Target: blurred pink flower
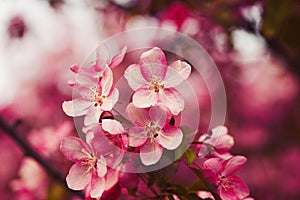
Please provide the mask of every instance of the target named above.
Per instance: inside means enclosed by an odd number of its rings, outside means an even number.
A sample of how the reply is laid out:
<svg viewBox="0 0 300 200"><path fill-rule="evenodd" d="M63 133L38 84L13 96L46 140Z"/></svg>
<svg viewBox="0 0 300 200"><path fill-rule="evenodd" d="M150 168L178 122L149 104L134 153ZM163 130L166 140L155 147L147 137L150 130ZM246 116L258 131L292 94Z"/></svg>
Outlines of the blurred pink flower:
<svg viewBox="0 0 300 200"><path fill-rule="evenodd" d="M63 111L69 116L73 117L85 115L84 124L89 125L98 122L101 114L104 111L110 111L113 107L117 101L119 96L119 91L115 88L112 87L113 81L113 76L112 72L110 68L106 68L103 73L103 75L99 82L97 79L91 78L87 76L81 76L80 82L78 86L77 85L81 97L70 101L64 101L62 105Z"/></svg>
<svg viewBox="0 0 300 200"><path fill-rule="evenodd" d="M202 143L199 155L200 154L204 153L204 154L208 153L218 154L227 154L234 144L234 140L233 137L228 134L228 130L227 127L223 126L218 126L214 128L209 132L208 133L201 136L200 137L198 141Z"/></svg>
<svg viewBox="0 0 300 200"><path fill-rule="evenodd" d="M106 163L105 159L102 157L96 157L94 149L90 146L83 142L80 138L72 137L68 137L63 139L60 147L61 151L67 158L75 163L70 169L69 173L66 178L67 183L68 187L74 190L79 190L88 189L89 193L92 198L97 198L101 196L105 189L105 176L107 172Z"/></svg>
<svg viewBox="0 0 300 200"><path fill-rule="evenodd" d="M188 78L191 72L191 66L185 62L179 60L174 62L169 66L167 66L167 61L164 53L159 47L155 47L147 52L145 52L141 55L139 64L133 64L129 66L126 70L124 74L127 80L129 85L135 92L133 95L133 104L137 107L142 108L146 108L157 104L160 102L166 105L174 115L178 115L184 108L184 100L182 96L174 87L178 85Z"/></svg>
<svg viewBox="0 0 300 200"><path fill-rule="evenodd" d="M248 160L242 156L234 156L229 159L224 161L220 158L211 158L205 161L203 165L204 172L207 178L219 188L216 189L222 200L238 200L243 199L249 195L249 190L247 186L241 179L237 177L232 175L234 173L242 167L242 165Z"/></svg>
<svg viewBox="0 0 300 200"><path fill-rule="evenodd" d="M157 163L160 159L164 148L171 150L176 149L181 143L183 138L183 134L181 130L177 127L169 125L171 114L165 106L161 105L153 106L149 109L143 108L137 108L131 103L127 106L126 111L134 125L134 126L130 128L128 132L129 138L129 146L136 147L140 147L140 157L143 164L147 165L151 165Z"/></svg>

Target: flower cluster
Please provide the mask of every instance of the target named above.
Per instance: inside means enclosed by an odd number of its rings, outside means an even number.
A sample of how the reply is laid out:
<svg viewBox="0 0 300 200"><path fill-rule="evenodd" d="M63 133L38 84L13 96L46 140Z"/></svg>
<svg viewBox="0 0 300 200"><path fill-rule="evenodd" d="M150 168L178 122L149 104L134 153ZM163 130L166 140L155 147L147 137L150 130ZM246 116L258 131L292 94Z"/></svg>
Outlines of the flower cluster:
<svg viewBox="0 0 300 200"><path fill-rule="evenodd" d="M228 129L223 126L219 126L212 129L209 133L201 135L196 143L200 145L200 149L199 156L206 159L203 164L203 170L208 180L212 182L217 187L217 191L220 196L222 200L243 199L249 195L249 190L246 184L239 178L233 175L236 171L240 169L247 160L244 156L232 156L229 152L232 147L234 143L233 137L228 134Z"/></svg>
<svg viewBox="0 0 300 200"><path fill-rule="evenodd" d="M119 185L125 185L126 174L118 172L127 167L125 162L131 159L126 156L126 152L138 153L140 163L146 167L157 164L162 159L164 150L174 151L184 142L184 131L174 121L175 117L180 115L184 108L185 103L183 97L175 87L187 80L191 72L191 66L186 62L178 60L169 65L163 51L157 47L142 53L138 64L132 64L126 68L124 74L129 86L133 91L132 100L127 104L125 112L128 116L124 116L114 108L119 99L119 90L113 85L113 69L123 61L126 51L126 46L111 59L106 44L100 44L96 52L96 60L87 67L81 67L77 65L72 65L71 70L78 75L76 81L70 81L69 85L78 91L79 97L72 100L63 102L62 108L67 115L73 117L84 116L82 131L85 135L85 142L75 137L66 137L61 144L61 151L67 158L75 163L71 168L66 179L69 188L76 190L85 190L87 197L100 198L105 191L110 189L119 181ZM234 142L232 137L228 135L225 127L219 126L208 134L202 135L196 143L201 146L201 152L205 154L203 170L208 179L217 186L219 195L225 200L230 198L241 199L247 196L249 192L247 186L238 178L232 175L247 159L241 156L232 157L229 151ZM203 155L199 152L198 157L203 159ZM188 155L184 154L188 160Z"/></svg>

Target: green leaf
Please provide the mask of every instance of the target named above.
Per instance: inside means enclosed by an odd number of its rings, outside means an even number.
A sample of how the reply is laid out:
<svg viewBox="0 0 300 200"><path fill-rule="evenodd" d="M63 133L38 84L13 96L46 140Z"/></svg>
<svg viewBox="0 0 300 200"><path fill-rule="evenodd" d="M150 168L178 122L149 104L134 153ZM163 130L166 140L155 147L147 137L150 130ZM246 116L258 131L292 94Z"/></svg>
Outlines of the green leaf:
<svg viewBox="0 0 300 200"><path fill-rule="evenodd" d="M189 189L192 191L200 191L198 190L205 191L209 191L209 190L205 184L202 180L203 179L199 179L193 183L189 186Z"/></svg>
<svg viewBox="0 0 300 200"><path fill-rule="evenodd" d="M193 150L189 149L185 152L186 159L187 157L188 165L191 165L194 161L196 157L196 156Z"/></svg>

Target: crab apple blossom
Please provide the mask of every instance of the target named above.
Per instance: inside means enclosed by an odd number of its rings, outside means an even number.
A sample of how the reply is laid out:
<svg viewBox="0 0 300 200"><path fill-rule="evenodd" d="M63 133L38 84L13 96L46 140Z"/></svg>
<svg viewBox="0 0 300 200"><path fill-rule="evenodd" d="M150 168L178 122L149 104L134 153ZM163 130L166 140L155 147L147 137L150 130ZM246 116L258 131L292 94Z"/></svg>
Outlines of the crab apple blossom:
<svg viewBox="0 0 300 200"><path fill-rule="evenodd" d="M169 125L170 120L172 116L168 108L160 104L149 108L138 108L133 105L133 103L131 103L127 106L126 111L134 126L131 127L128 132L129 138L129 146L136 147L140 147L140 159L144 165L152 165L158 162L161 157L163 152L163 148L170 150L176 149L181 143L183 138L183 134L181 130L177 127Z"/></svg>
<svg viewBox="0 0 300 200"><path fill-rule="evenodd" d="M223 126L217 126L211 130L206 134L201 135L199 139L198 140L201 144L201 149L199 154L204 153L211 153L218 156L219 157L226 156L234 144L234 140L232 136L228 134L228 131L227 127Z"/></svg>
<svg viewBox="0 0 300 200"><path fill-rule="evenodd" d="M102 44L99 44L96 50L96 59L91 62L89 67L80 67L80 66L76 64L70 67L71 71L77 74L85 74L94 78L99 79L102 77L104 72L108 67L112 69L119 65L123 60L126 52L127 48L126 46L121 49L118 53L111 58L110 53L107 47L104 43L100 43ZM71 84L72 87L75 84Z"/></svg>
<svg viewBox="0 0 300 200"><path fill-rule="evenodd" d="M62 140L60 150L67 158L75 163L70 169L69 173L66 178L67 183L68 187L74 190L81 190L89 188L89 193L92 198L97 198L101 196L105 189L105 176L107 172L106 162L103 157L96 157L95 149L82 141L80 138L72 137L71 136L65 138Z"/></svg>
<svg viewBox="0 0 300 200"><path fill-rule="evenodd" d="M98 122L101 114L104 111L110 111L116 103L118 101L119 93L118 89L112 87L113 81L113 76L112 72L110 68L106 68L103 73L103 75L100 81L98 81L95 79L91 79L87 76L83 76L82 81L78 88L81 97L70 101L65 101L62 106L63 110L68 116L75 117L85 115L84 124L89 125Z"/></svg>
<svg viewBox="0 0 300 200"><path fill-rule="evenodd" d="M159 47L155 47L150 50L143 53L140 57L139 64L133 64L129 66L126 70L124 75L127 80L130 87L135 91L133 95L133 104L137 107L141 108L145 108L156 105L159 103L165 104L174 115L178 115L184 108L184 100L182 96L174 87L178 85L188 78L191 72L191 67L188 63L178 60L174 62L169 66L167 65L167 61L164 53Z"/></svg>
<svg viewBox="0 0 300 200"><path fill-rule="evenodd" d="M117 168L120 164L124 156L124 154L128 147L128 138L126 132L120 122L112 119L102 119L100 123L93 124L83 128L83 131L86 135L86 139L88 143L92 145L96 150L97 148L97 153L105 158L107 165L113 168Z"/></svg>
<svg viewBox="0 0 300 200"><path fill-rule="evenodd" d="M233 173L240 169L247 160L244 156L234 156L229 159L223 160L220 158L211 158L207 160L203 163L204 174L205 174L208 180L209 180L217 186L217 191L220 196L222 200L239 200L243 199L249 195L249 190L247 186L241 179L236 176L233 176Z"/></svg>

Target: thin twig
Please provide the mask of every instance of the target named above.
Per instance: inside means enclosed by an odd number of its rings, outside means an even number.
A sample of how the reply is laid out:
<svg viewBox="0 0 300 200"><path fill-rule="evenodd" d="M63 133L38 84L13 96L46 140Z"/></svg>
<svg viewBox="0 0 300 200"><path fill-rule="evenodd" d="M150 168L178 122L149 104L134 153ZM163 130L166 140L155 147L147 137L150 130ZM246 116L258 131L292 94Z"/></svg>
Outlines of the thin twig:
<svg viewBox="0 0 300 200"><path fill-rule="evenodd" d="M20 136L13 126L9 125L8 121L7 123L0 115L0 128L4 133L10 137L22 148L25 155L31 157L43 167L48 174L64 186L75 195L84 198L83 192L79 192L69 189L66 184L65 179L65 178L58 170L54 169L50 162L46 161L40 154L36 152L26 140Z"/></svg>

